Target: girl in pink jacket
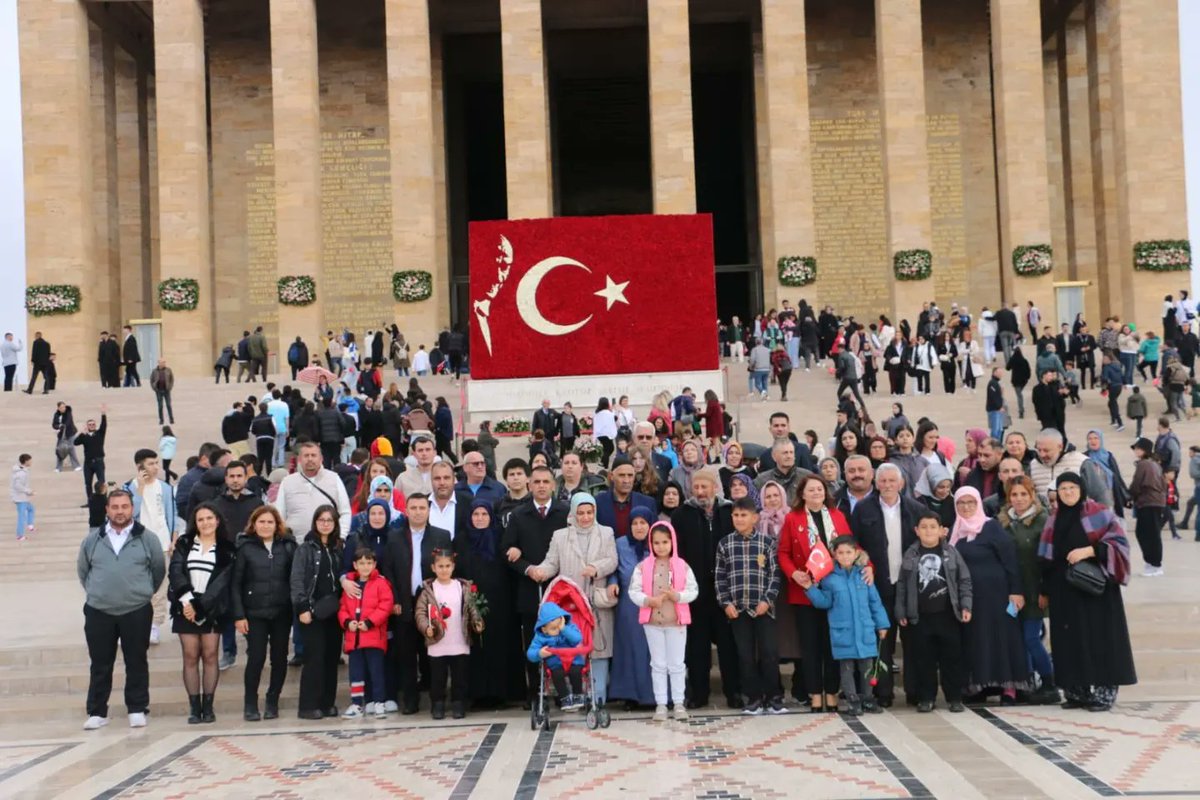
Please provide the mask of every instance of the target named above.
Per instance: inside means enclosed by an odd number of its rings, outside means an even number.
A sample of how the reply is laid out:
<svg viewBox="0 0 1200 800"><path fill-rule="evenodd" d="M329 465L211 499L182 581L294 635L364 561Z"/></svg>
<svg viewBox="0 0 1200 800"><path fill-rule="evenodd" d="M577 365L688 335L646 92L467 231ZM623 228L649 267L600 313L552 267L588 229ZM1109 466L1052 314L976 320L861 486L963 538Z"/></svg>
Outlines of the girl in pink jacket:
<svg viewBox="0 0 1200 800"><path fill-rule="evenodd" d="M650 528L651 554L634 569L628 589L630 600L640 608L639 615L649 648L652 685L656 703L655 721L666 721L669 678L675 720L685 720L689 716L684 706L685 676L685 657L687 626L691 620L689 604L698 597L698 585L691 569L685 561L675 555L677 551L676 533L669 522L657 522Z"/></svg>

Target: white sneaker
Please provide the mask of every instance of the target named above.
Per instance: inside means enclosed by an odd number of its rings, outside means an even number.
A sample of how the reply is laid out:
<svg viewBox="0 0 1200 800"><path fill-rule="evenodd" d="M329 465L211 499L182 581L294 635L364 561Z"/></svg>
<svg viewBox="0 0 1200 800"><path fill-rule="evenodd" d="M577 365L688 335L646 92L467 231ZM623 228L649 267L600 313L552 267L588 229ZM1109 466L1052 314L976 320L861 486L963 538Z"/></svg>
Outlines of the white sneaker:
<svg viewBox="0 0 1200 800"><path fill-rule="evenodd" d="M372 702L367 702L361 709L364 714L370 714L374 713L376 703Z"/></svg>
<svg viewBox="0 0 1200 800"><path fill-rule="evenodd" d="M56 468L55 471L57 473L61 473L61 468Z"/></svg>
<svg viewBox="0 0 1200 800"><path fill-rule="evenodd" d="M85 721L83 728L85 730L96 730L109 724L109 719L105 717L91 716Z"/></svg>
<svg viewBox="0 0 1200 800"><path fill-rule="evenodd" d="M654 713L653 718L653 722L665 722L668 718L667 707L663 705L658 705Z"/></svg>
<svg viewBox="0 0 1200 800"><path fill-rule="evenodd" d="M690 715L683 704L679 703L674 707L673 718L677 721L684 721L690 719Z"/></svg>
<svg viewBox="0 0 1200 800"><path fill-rule="evenodd" d="M341 719L360 719L365 715L362 707L356 704L352 704L344 710L341 715Z"/></svg>
<svg viewBox="0 0 1200 800"><path fill-rule="evenodd" d="M397 702L393 700L387 700L383 705L383 710L388 713L395 713L399 712L399 707Z"/></svg>
<svg viewBox="0 0 1200 800"><path fill-rule="evenodd" d="M387 711L386 704L382 704L376 703L374 710L374 719L385 719L387 716Z"/></svg>
<svg viewBox="0 0 1200 800"><path fill-rule="evenodd" d="M78 472L82 470L82 466L77 466L79 467L75 467L73 471L76 472Z"/></svg>
<svg viewBox="0 0 1200 800"><path fill-rule="evenodd" d="M132 728L141 728L146 727L147 723L146 713L135 712L128 715L129 725Z"/></svg>
<svg viewBox="0 0 1200 800"><path fill-rule="evenodd" d="M160 635L158 626L152 624L149 637L149 645L156 645L160 644Z"/></svg>
<svg viewBox="0 0 1200 800"><path fill-rule="evenodd" d="M1160 577L1165 575L1164 571L1161 566L1159 567L1154 567L1147 565L1142 574L1143 577Z"/></svg>

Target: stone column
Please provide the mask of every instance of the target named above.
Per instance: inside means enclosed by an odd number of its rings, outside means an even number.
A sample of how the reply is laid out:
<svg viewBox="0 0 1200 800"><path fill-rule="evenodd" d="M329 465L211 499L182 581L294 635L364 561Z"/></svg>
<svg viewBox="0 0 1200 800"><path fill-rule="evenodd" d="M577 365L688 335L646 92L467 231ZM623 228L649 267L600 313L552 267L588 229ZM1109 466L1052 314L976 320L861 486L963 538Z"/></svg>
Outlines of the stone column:
<svg viewBox="0 0 1200 800"><path fill-rule="evenodd" d="M417 343L434 341L438 332L439 309L449 310L448 260L437 260L435 168L433 85L428 0L385 0L389 108L389 136L392 193L393 261L396 270L422 270L432 272L433 294L429 300L416 303L397 303L395 315L404 335L414 349Z"/></svg>
<svg viewBox="0 0 1200 800"><path fill-rule="evenodd" d="M194 311L162 311L162 352L179 376L210 375L215 356L213 342L213 298L206 105L206 73L203 14L199 0L159 0L154 6L154 30L156 109L158 118L165 122L157 126L157 139L160 253L162 278L192 278L199 285L199 305Z"/></svg>
<svg viewBox="0 0 1200 800"><path fill-rule="evenodd" d="M1069 202L1067 206L1069 238L1071 243L1070 280L1088 280L1092 284L1085 292L1085 318L1093 326L1101 321L1097 250L1096 205L1093 193L1094 181L1091 146L1092 136L1088 98L1088 75L1087 34L1083 22L1067 21L1063 29L1059 52L1059 100L1062 123L1066 180Z"/></svg>
<svg viewBox="0 0 1200 800"><path fill-rule="evenodd" d="M1112 86L1109 51L1109 13L1107 0L1085 0L1085 17L1088 84L1088 116L1093 178L1092 192L1096 235L1100 313L1090 322L1095 332L1103 319L1119 307L1121 266L1129 260L1120 258L1117 217L1117 184L1114 145L1114 125L1112 103Z"/></svg>
<svg viewBox="0 0 1200 800"><path fill-rule="evenodd" d="M649 52L649 76L654 212L660 214L690 214L696 212L696 194L693 131L688 0L647 0Z"/></svg>
<svg viewBox="0 0 1200 800"><path fill-rule="evenodd" d="M551 178L551 165L541 0L502 0L500 4L508 219L550 217L553 213L553 196Z"/></svg>
<svg viewBox="0 0 1200 800"><path fill-rule="evenodd" d="M315 280L317 301L307 306L279 305L277 351L280 355L280 370L286 372L286 352L297 335L306 342L312 357L323 352L325 325L322 298L336 288L322 281L321 142L317 23L315 0L270 0L270 19L277 271L278 277L307 275ZM256 325L262 320L245 320Z"/></svg>
<svg viewBox="0 0 1200 800"><path fill-rule="evenodd" d="M1139 329L1161 331L1161 304L1164 296L1191 286L1189 272L1133 271L1133 248L1141 241L1186 239L1188 234L1181 110L1180 59L1178 47L1178 7L1175 0L1111 0L1111 57L1117 182L1118 252L1115 261L1120 266L1121 286L1120 300L1114 299L1113 312L1120 314L1123 322L1135 322Z"/></svg>
<svg viewBox="0 0 1200 800"><path fill-rule="evenodd" d="M1057 329L1057 314L1052 273L1034 277L1017 277L1013 270L1012 253L1020 245L1051 244L1052 237L1047 154L1047 138L1040 7L1040 0L991 0L992 50L999 196L1002 287L1006 300L1019 302L1024 310L1032 299L1042 313L1043 324ZM1066 259L1068 254L1055 252L1055 260Z"/></svg>
<svg viewBox="0 0 1200 800"><path fill-rule="evenodd" d="M107 281L106 264L95 259L92 213L93 197L93 160L90 92L90 61L87 14L80 0L20 0L17 5L21 70L21 94L23 125L26 270L27 284L69 284L79 286L82 296L78 314L28 318L29 332L12 331L26 342L25 361L33 332L40 330L56 352L56 364L60 381L97 380L97 318L96 287Z"/></svg>
<svg viewBox="0 0 1200 800"><path fill-rule="evenodd" d="M765 111L767 155L760 165L760 175L766 178L770 215L762 220L764 307L780 307L782 300L803 297L815 307L821 281L831 282L835 277L823 272L819 263L817 283L801 288L781 287L778 282L777 260L787 256L815 257L817 253L814 213L811 156L805 0L762 0L762 28L763 70L762 92L756 104Z"/></svg>
<svg viewBox="0 0 1200 800"><path fill-rule="evenodd" d="M921 10L921 0L876 0L877 67L883 140L889 262L885 269L892 270L891 258L897 251L917 249L932 250L932 216L929 171ZM932 278L918 281L891 281L893 322L905 317L913 320L924 302L933 299L934 282ZM933 270L942 266L934 252Z"/></svg>

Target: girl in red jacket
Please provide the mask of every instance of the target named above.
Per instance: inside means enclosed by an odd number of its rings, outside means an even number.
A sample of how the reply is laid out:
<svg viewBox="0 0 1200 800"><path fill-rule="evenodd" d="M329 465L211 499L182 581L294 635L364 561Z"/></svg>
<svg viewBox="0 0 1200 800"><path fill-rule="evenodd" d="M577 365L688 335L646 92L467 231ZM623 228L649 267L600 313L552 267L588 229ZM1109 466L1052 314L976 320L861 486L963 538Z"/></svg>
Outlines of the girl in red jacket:
<svg viewBox="0 0 1200 800"><path fill-rule="evenodd" d="M360 546L355 553L353 564L356 572L346 576L355 580L361 590L361 598L356 599L343 592L338 618L341 625L346 630L344 649L349 655L349 671L351 695L351 704L342 715L342 719L356 719L364 717L364 701L368 678L370 687L375 719L386 718L385 652L387 645L387 623L393 608L393 593L388 581L376 570L376 556L370 547Z"/></svg>
<svg viewBox="0 0 1200 800"><path fill-rule="evenodd" d="M825 546L837 536L850 534L850 528L844 516L836 507L826 484L819 476L810 475L801 479L797 487L796 501L792 511L787 514L779 537L778 560L787 584L787 600L795 609L801 650L805 655L801 662L805 687L810 695L811 705L810 712L836 712L840 677L837 664L833 661L827 611L813 607L800 581L802 573L806 575L809 556L818 541Z"/></svg>

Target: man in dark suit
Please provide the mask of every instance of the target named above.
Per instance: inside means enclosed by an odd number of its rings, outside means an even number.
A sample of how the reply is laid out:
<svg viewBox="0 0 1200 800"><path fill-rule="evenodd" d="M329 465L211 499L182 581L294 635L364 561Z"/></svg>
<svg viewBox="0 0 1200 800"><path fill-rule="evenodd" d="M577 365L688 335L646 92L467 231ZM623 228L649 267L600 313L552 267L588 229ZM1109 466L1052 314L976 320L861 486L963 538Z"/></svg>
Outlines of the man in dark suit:
<svg viewBox="0 0 1200 800"><path fill-rule="evenodd" d="M632 509L642 505L649 508L655 518L658 512L656 501L650 497L633 491L635 471L628 458L619 455L614 461L609 473L611 490L599 493L596 497L596 518L598 523L612 528L617 538L629 535Z"/></svg>
<svg viewBox="0 0 1200 800"><path fill-rule="evenodd" d="M130 326L125 326L123 330L124 340L122 347L122 362L126 369L124 384L125 388L135 385L140 387L140 378L137 370L137 366L141 359L137 341Z"/></svg>
<svg viewBox="0 0 1200 800"><path fill-rule="evenodd" d="M389 623L389 630L392 634L387 654L390 665L388 672L388 698L396 698L400 692L403 698L402 713L409 716L419 709L418 677L420 658L424 651L414 620L415 605L423 581L433 577L432 562L434 550L451 551L453 546L449 532L429 525L430 497L423 494L412 494L407 499L407 519L388 540L379 570L393 587L394 599L393 615ZM358 589L354 582L343 579L342 584L345 591L355 597Z"/></svg>
<svg viewBox="0 0 1200 800"><path fill-rule="evenodd" d="M672 464L669 458L653 449L656 438L653 424L644 421L636 424L633 431L634 439L634 445L654 467L659 476L660 483L665 484L669 479L669 475L672 468Z"/></svg>
<svg viewBox="0 0 1200 800"><path fill-rule="evenodd" d="M31 346L31 360L32 372L26 390L26 394L32 394L39 373L43 376L43 395L48 392L49 388L46 384L46 374L51 361L51 344L43 338L41 331L36 331Z"/></svg>
<svg viewBox="0 0 1200 800"><path fill-rule="evenodd" d="M431 469L431 478L433 493L430 499L430 520L434 527L445 530L449 533L457 553L462 543L466 541L465 531L470 527L471 506L473 498L469 492L460 492L456 490L454 468L446 461L435 463Z"/></svg>
<svg viewBox="0 0 1200 800"><path fill-rule="evenodd" d="M552 408L549 399L544 399L540 408L534 413L532 423L532 431L542 430L546 441L553 442L559 433L559 413Z"/></svg>
<svg viewBox="0 0 1200 800"><path fill-rule="evenodd" d="M887 635L880 643L880 661L889 667L879 675L875 693L882 707L890 707L894 699L894 656L898 627L894 620L894 614L896 590L894 584L898 576L903 554L916 539L915 523L924 505L903 495L904 479L900 467L886 462L877 469L875 479L876 491L858 503L850 519L851 531L871 561L874 582L884 606L894 621ZM905 663L904 684L907 702L911 705L916 704L916 665Z"/></svg>
<svg viewBox="0 0 1200 800"><path fill-rule="evenodd" d="M120 388L120 378L119 374L121 361L120 347L116 341L115 335L110 335L106 332L101 332L98 356L102 387L107 388Z"/></svg>
<svg viewBox="0 0 1200 800"><path fill-rule="evenodd" d="M521 503L513 509L501 539L501 549L505 553L510 566L517 575L516 609L520 620L523 647L528 647L535 631L542 584L529 575L529 570L544 561L554 532L567 527L568 505L553 500L556 483L552 471L544 467L533 469L530 479L531 502ZM526 708L537 690L539 680L538 666L526 661L527 683Z"/></svg>

